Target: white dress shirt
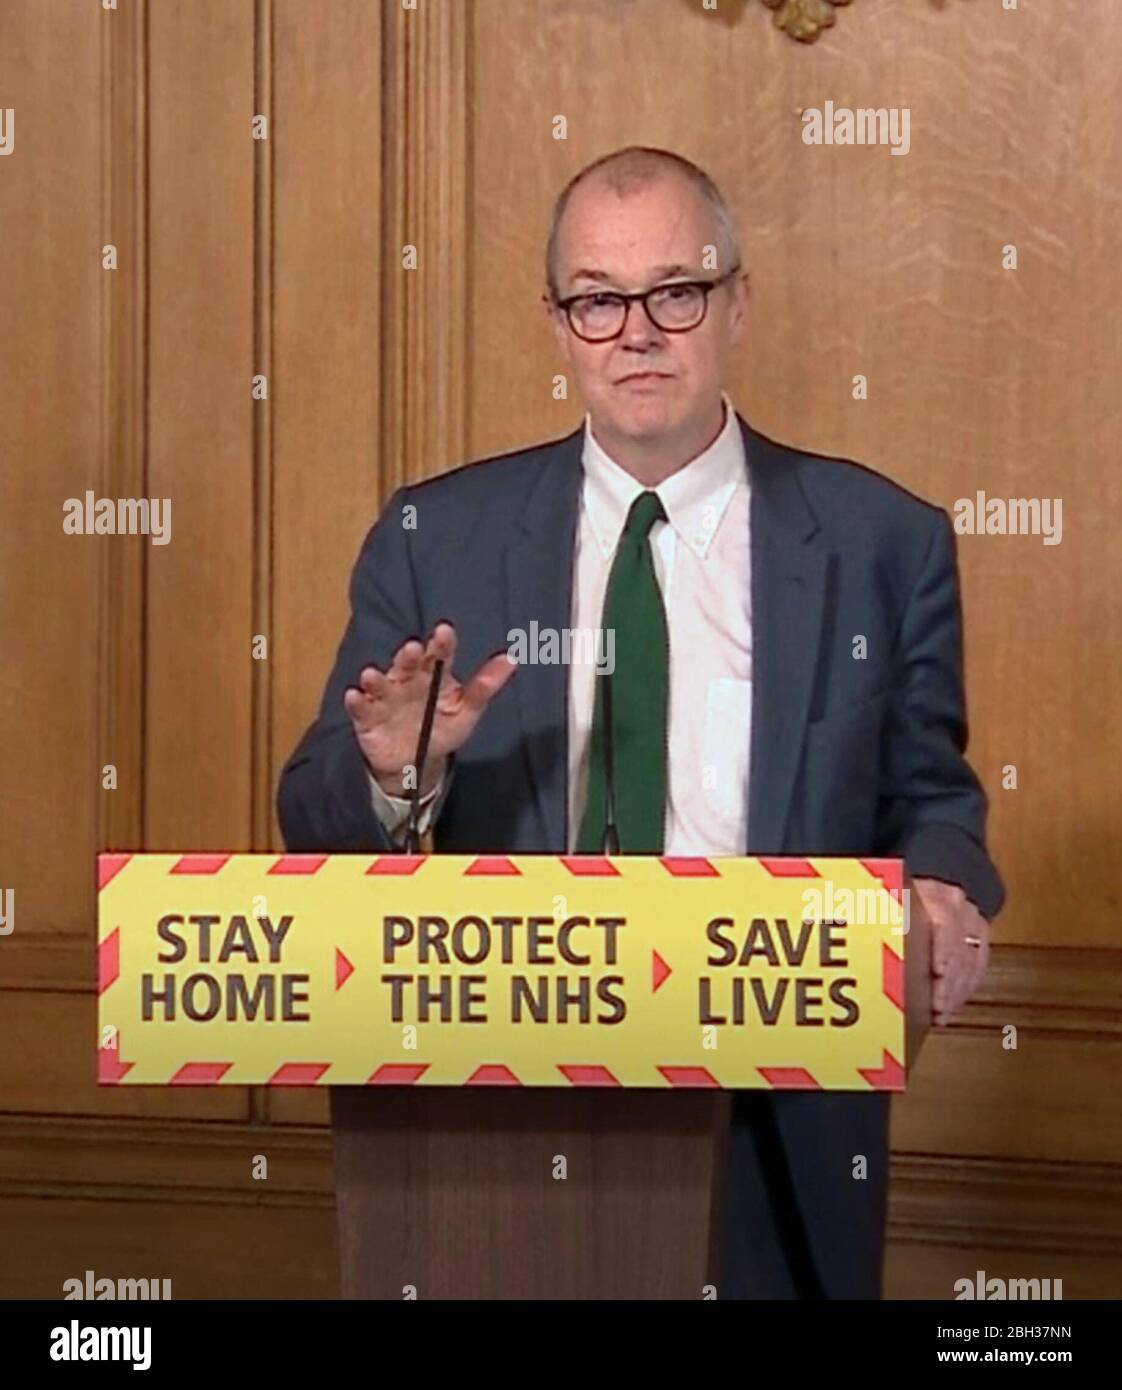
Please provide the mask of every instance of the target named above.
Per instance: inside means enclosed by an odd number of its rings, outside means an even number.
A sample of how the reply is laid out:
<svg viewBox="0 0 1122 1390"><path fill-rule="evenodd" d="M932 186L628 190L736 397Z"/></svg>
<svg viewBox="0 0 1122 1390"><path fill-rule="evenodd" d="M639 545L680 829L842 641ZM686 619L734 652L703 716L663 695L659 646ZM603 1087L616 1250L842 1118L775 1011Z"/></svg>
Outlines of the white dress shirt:
<svg viewBox="0 0 1122 1390"><path fill-rule="evenodd" d="M735 413L726 395L724 428L710 447L655 488L668 518L653 525L649 539L667 618L669 641L669 760L664 852L669 855L743 854L746 848L752 678L749 489L743 439ZM603 452L586 417L583 455L584 477L578 530L571 624L578 633L599 628L611 565L629 510L644 486ZM593 665L579 662L570 669L569 744L570 850L576 843L585 802L595 674Z"/></svg>
<svg viewBox="0 0 1122 1390"><path fill-rule="evenodd" d="M746 850L752 677L748 474L741 430L727 395L723 430L709 448L655 488L668 517L649 532L656 573L666 612L669 638L669 760L664 852L669 855L740 855ZM586 415L581 496L570 623L576 634L599 630L610 569L630 506L645 487L603 452ZM595 675L593 662L579 659L569 666L569 849L575 848L585 801ZM374 810L391 836L398 839L407 816L408 801L387 797L370 777ZM421 830L438 814L443 783L422 800Z"/></svg>

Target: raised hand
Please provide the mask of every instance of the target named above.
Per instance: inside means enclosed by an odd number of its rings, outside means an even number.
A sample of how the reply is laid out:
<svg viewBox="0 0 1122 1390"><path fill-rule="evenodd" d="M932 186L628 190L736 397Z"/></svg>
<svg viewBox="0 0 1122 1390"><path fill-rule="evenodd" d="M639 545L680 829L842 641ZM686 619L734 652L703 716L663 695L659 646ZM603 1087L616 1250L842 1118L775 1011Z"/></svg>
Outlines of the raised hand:
<svg viewBox="0 0 1122 1390"><path fill-rule="evenodd" d="M418 781L422 796L438 784L448 757L466 742L491 700L502 689L517 667L503 651L487 659L464 684L450 674L457 644L455 629L449 622L437 623L426 644L412 638L401 645L385 673L370 665L361 672L358 685L345 690L344 706L351 719L355 735L370 770L387 796L403 796ZM444 662L426 766L411 780L406 776L416 752L432 671L437 659Z"/></svg>

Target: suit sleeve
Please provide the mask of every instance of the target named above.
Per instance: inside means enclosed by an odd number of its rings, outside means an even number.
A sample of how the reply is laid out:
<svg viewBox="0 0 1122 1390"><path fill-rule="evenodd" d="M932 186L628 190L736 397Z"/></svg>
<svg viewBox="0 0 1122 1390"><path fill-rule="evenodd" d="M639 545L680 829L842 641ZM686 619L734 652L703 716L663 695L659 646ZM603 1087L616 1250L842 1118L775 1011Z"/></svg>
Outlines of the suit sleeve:
<svg viewBox="0 0 1122 1390"><path fill-rule="evenodd" d="M882 811L889 829L890 852L902 855L913 877L931 877L960 885L987 919L996 915L1005 897L1002 882L985 848L986 795L965 756L968 736L963 675L961 606L953 529L945 512L939 512L929 547L903 617L897 648L898 664L882 781Z"/></svg>
<svg viewBox="0 0 1122 1390"><path fill-rule="evenodd" d="M369 664L385 670L401 643L411 636L421 636L421 621L402 510L407 501L407 488L396 492L365 540L353 570L350 586L351 615L323 696L319 716L306 732L281 773L277 797L277 813L286 848L294 852L388 852L394 848L393 840L375 812L368 770L342 702L346 687L356 684L361 670Z"/></svg>

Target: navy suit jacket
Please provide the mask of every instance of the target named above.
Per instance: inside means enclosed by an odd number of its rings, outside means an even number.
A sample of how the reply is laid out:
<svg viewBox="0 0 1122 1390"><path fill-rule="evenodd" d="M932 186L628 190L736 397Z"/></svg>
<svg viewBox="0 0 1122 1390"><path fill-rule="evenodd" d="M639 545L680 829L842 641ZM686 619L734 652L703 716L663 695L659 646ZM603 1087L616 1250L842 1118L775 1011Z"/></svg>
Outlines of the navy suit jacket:
<svg viewBox="0 0 1122 1390"><path fill-rule="evenodd" d="M959 883L988 918L999 910L1004 889L985 848L986 796L967 762L960 609L953 530L946 513L862 466L793 451L761 437L739 417L749 468L753 670L747 854L902 856L911 874ZM581 480L582 429L560 440L474 464L398 491L366 538L350 582L352 614L316 719L281 772L277 809L286 846L296 852L370 852L391 848L372 807L364 763L343 706L343 693L368 663L385 668L408 635L423 637L443 618L458 630L455 674L463 680L487 657L508 647L508 631L569 627ZM567 667L524 664L494 700L455 760L433 840L438 853L559 853L568 847ZM831 1296L870 1296L879 1286L887 1164L887 1099L881 1095L787 1092L771 1098L819 1276ZM851 1167L855 1153L867 1155L869 1179L854 1183Z"/></svg>

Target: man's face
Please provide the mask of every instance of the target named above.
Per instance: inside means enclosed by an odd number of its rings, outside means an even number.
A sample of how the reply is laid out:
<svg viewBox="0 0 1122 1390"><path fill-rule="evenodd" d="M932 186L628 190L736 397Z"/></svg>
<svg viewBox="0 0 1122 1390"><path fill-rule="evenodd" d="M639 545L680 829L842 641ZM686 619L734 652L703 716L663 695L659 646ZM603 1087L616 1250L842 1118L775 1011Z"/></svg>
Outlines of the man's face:
<svg viewBox="0 0 1122 1390"><path fill-rule="evenodd" d="M650 442L688 436L715 415L725 380L730 349L744 334L746 295L743 280L737 276L710 292L706 317L688 332L668 332L656 327L638 302L631 305L623 332L612 341L588 343L570 329L563 311L553 309L550 320L560 349L572 369L598 435ZM635 292L678 280L714 280L732 267L705 268L705 249L716 244L716 229L711 211L701 194L683 177L670 172L622 198L594 175L574 191L561 222L556 271L559 298L605 290Z"/></svg>

